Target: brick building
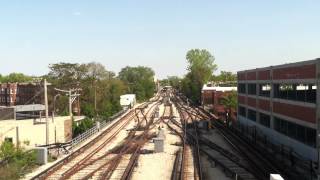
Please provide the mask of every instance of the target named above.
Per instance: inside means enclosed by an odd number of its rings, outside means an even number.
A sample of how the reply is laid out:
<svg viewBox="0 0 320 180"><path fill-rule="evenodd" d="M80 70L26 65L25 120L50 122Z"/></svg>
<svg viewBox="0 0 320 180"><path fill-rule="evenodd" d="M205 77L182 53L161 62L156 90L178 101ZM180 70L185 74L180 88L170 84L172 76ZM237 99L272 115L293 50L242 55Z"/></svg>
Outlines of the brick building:
<svg viewBox="0 0 320 180"><path fill-rule="evenodd" d="M317 149L317 144L316 135L320 125L320 107L319 103L320 95L319 87L320 79L320 59L313 60L255 69L237 72L238 80L238 122L243 125L249 127L254 127L263 133L274 143L284 145L291 148L300 155L316 162L318 158Z"/></svg>
<svg viewBox="0 0 320 180"><path fill-rule="evenodd" d="M205 109L206 109L212 112L218 116L223 116L225 112L225 108L222 104L221 102L223 98L223 97L228 96L229 93L233 91L237 91L237 87L229 86L214 86L210 84L205 84L202 89L201 96L202 101L201 102Z"/></svg>
<svg viewBox="0 0 320 180"><path fill-rule="evenodd" d="M43 98L43 93L39 92L43 89L42 88L39 84L31 83L4 83L0 84L0 106L11 106L29 104L42 104ZM35 98L33 96L37 95Z"/></svg>

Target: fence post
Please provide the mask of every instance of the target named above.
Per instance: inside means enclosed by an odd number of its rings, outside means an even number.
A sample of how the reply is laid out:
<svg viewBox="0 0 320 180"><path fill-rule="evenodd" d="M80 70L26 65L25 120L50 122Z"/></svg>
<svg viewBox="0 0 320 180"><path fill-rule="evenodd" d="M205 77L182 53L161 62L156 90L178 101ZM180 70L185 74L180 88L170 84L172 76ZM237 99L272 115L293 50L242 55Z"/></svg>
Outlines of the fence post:
<svg viewBox="0 0 320 180"><path fill-rule="evenodd" d="M98 122L100 121L96 122L96 127L99 133L100 129L100 122Z"/></svg>

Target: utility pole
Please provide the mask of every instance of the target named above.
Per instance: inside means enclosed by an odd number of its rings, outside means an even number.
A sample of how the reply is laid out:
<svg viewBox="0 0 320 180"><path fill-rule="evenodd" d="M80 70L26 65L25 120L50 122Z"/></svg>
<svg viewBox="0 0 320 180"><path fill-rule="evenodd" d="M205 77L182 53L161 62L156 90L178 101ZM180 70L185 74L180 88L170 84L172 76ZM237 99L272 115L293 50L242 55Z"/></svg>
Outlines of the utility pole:
<svg viewBox="0 0 320 180"><path fill-rule="evenodd" d="M96 101L97 91L96 93L97 89L97 80L94 80L94 104L95 112L97 112L97 99Z"/></svg>
<svg viewBox="0 0 320 180"><path fill-rule="evenodd" d="M96 90L96 84L95 86L95 91L94 98L94 102L95 112L97 108L97 104L96 95L97 95Z"/></svg>
<svg viewBox="0 0 320 180"><path fill-rule="evenodd" d="M72 92L70 88L69 91L69 115L71 120L73 119L72 115L73 117L72 110L72 93L71 95Z"/></svg>
<svg viewBox="0 0 320 180"><path fill-rule="evenodd" d="M46 128L46 143L48 146L49 142L49 126L48 122L49 124L48 119L48 104L47 89L47 82L45 78L44 80L44 92L45 108L45 112Z"/></svg>
<svg viewBox="0 0 320 180"><path fill-rule="evenodd" d="M20 127L16 126L16 146L19 147L20 146L19 135L19 128Z"/></svg>
<svg viewBox="0 0 320 180"><path fill-rule="evenodd" d="M66 93L66 94L69 98L69 115L71 120L73 119L72 108L72 104L75 100L80 94L76 93L82 89L74 89L64 90L55 88L56 91L62 92ZM73 94L71 93L76 92Z"/></svg>

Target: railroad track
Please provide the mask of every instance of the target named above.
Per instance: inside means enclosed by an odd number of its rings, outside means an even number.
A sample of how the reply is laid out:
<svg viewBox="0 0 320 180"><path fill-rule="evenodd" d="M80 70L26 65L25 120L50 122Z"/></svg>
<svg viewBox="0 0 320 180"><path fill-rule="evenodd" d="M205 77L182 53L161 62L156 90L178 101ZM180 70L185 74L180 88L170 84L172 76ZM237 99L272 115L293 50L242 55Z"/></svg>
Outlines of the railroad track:
<svg viewBox="0 0 320 180"><path fill-rule="evenodd" d="M224 169L226 173L228 172L230 176L235 177L239 179L243 179L250 180L259 179L254 176L252 172L248 170L245 166L240 163L240 158L229 151L216 144L208 139L205 138L194 133L198 131L199 130L195 129L194 128L193 132L188 131L189 138L194 140L195 142L198 138L199 150L200 152L205 155L212 161L219 165ZM189 115L189 117L193 119L194 123L195 119L201 120L199 119L205 119L209 118L205 116L205 114L197 112L196 110L192 108L186 107L181 103L178 102L177 104L180 108L184 112ZM173 120L172 121L175 125L179 126L178 122L177 122ZM198 126L195 126L193 123L193 128Z"/></svg>
<svg viewBox="0 0 320 180"><path fill-rule="evenodd" d="M177 103L175 103L178 109L179 115L180 113L180 118L184 134L182 135L183 141L182 159L181 162L181 179L191 179L190 174L192 174L193 178L193 179L197 179L201 180L202 178L202 167L200 155L200 151L198 137L198 130L196 126L195 125L195 121L194 117L189 111L185 111L185 110L186 109L182 108L182 104L175 102ZM192 138L189 137L190 133L188 127L187 129L188 124L191 124L193 128ZM186 171L190 165L190 161L193 162L193 173L190 173L190 170ZM189 144L192 145L192 150L189 145Z"/></svg>
<svg viewBox="0 0 320 180"><path fill-rule="evenodd" d="M134 168L139 158L141 149L146 142L150 140L150 139L154 136L149 134L149 131L155 127L155 123L156 125L160 120L159 118L157 122L154 122L155 116L155 114L158 110L159 103L156 103L156 107L154 107L151 112L150 110L150 115L146 115L145 118L150 117L148 122L145 126L142 133L141 133L137 136L133 135L136 133L132 133L132 135L128 138L125 139L127 140L123 143L123 147L117 155L114 162L107 171L102 175L103 179L110 179L113 172L116 170L120 163L123 158L124 154L130 154L129 160L122 164L126 164L126 168L122 168L122 172L117 173L121 175L121 178L117 177L117 179L126 180L131 178Z"/></svg>
<svg viewBox="0 0 320 180"><path fill-rule="evenodd" d="M104 162L109 162L115 157L107 151L110 149L109 144L113 141L123 128L127 126L135 117L134 110L131 110L130 112L113 124L98 136L90 142L84 146L80 148L51 167L32 178L33 179L82 179L79 177L87 177L87 175L94 171L96 172L97 167L100 167L106 163ZM159 100L157 97L156 101L144 103L143 105L149 105Z"/></svg>
<svg viewBox="0 0 320 180"><path fill-rule="evenodd" d="M246 165L250 165L245 168L251 169L252 174L254 174L257 179L269 179L269 174L274 173L280 174L286 179L307 179L302 175L298 173L293 169L289 167L282 167L278 161L277 163L274 159L255 147L254 148L254 144L251 143L237 134L236 134L228 128L224 126L222 122L220 121L210 113L199 107L192 107L196 112L200 116L209 120L213 120L213 125L219 132L224 138L229 145L230 145L242 155L247 162Z"/></svg>

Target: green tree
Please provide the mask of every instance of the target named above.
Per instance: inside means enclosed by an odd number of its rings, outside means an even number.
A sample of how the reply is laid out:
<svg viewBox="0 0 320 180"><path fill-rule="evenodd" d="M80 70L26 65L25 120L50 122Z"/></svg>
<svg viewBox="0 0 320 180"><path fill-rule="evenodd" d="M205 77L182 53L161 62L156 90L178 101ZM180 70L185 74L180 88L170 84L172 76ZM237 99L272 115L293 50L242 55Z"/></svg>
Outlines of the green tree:
<svg viewBox="0 0 320 180"><path fill-rule="evenodd" d="M176 76L168 76L167 80L168 80L169 85L176 89L180 89L181 78L180 78Z"/></svg>
<svg viewBox="0 0 320 180"><path fill-rule="evenodd" d="M229 112L231 112L231 109L235 110L237 107L237 95L236 91L233 91L228 94L229 95L224 96L221 102L223 106L224 105L228 110L229 108Z"/></svg>
<svg viewBox="0 0 320 180"><path fill-rule="evenodd" d="M225 71L221 71L219 75L213 75L211 79L211 80L215 82L219 83L223 82L222 83L230 82L228 83L235 82L236 82L237 78L237 75L231 72Z"/></svg>
<svg viewBox="0 0 320 180"><path fill-rule="evenodd" d="M151 68L147 67L140 66L136 67L131 67L127 66L120 71L118 76L120 80L124 81L127 85L128 87L128 91L126 92L136 94L137 99L141 101L146 100L152 97L154 93L155 89L154 76L154 72Z"/></svg>
<svg viewBox="0 0 320 180"><path fill-rule="evenodd" d="M0 180L2 179L6 180L7 179L19 179L24 175L32 170L36 165L36 155L34 151L32 150L26 150L21 147L16 147L10 142L4 141L0 146L0 158L1 160L5 160L5 165L1 166L0 167Z"/></svg>
<svg viewBox="0 0 320 180"><path fill-rule="evenodd" d="M70 63L63 63L53 64L49 66L50 70L49 74L46 76L51 83L53 87L65 89L72 88L81 88L82 90L80 93L80 102L81 110L82 114L90 118L94 118L98 115L105 119L112 115L121 109L119 102L119 96L125 92L127 88L125 84L121 80L114 78L115 74L112 72L107 70L102 64L94 62L84 64ZM64 96L60 96L56 102L56 109L59 109L61 116L68 108L68 99ZM52 91L52 97L58 92Z"/></svg>
<svg viewBox="0 0 320 180"><path fill-rule="evenodd" d="M85 78L87 71L86 67L87 66L76 63L68 63L60 62L62 63L58 63L49 65L50 72L49 72L47 76L45 76L53 85L54 86L60 88L68 88L75 87L78 83L79 85L84 78Z"/></svg>
<svg viewBox="0 0 320 180"><path fill-rule="evenodd" d="M98 102L99 108L100 106L99 113L103 119L107 119L111 116L117 112L121 110L120 101L120 96L126 92L127 88L127 87L124 83L124 82L118 79L111 79L109 80L101 81L101 87L102 87L99 92L101 101Z"/></svg>
<svg viewBox="0 0 320 180"><path fill-rule="evenodd" d="M105 66L104 66L100 63L94 62L90 62L92 63L84 64L84 65L86 69L86 77L89 79L94 81L99 80L108 80L114 77L116 75L113 72L109 71L106 70Z"/></svg>
<svg viewBox="0 0 320 180"><path fill-rule="evenodd" d="M188 98L189 97L193 102L198 103L200 103L201 95L201 89L204 83L205 84L212 76L213 72L217 69L217 65L214 62L215 58L211 54L210 52L204 49L200 50L201 49L192 49L187 52L186 58L188 62L188 69L187 67L188 72L184 79L182 83L182 90Z"/></svg>
<svg viewBox="0 0 320 180"><path fill-rule="evenodd" d="M72 126L73 128L73 138L74 138L83 133L87 130L93 127L94 126L94 122L93 120L89 118L86 118L84 119L77 125L74 121Z"/></svg>
<svg viewBox="0 0 320 180"><path fill-rule="evenodd" d="M18 82L18 83L25 82L30 82L34 79L30 76L28 76L22 73L10 73L9 75L5 76L1 76L0 79L1 82L9 82L13 83Z"/></svg>

